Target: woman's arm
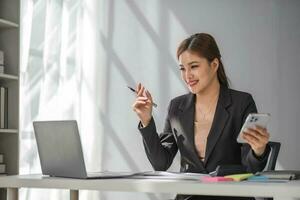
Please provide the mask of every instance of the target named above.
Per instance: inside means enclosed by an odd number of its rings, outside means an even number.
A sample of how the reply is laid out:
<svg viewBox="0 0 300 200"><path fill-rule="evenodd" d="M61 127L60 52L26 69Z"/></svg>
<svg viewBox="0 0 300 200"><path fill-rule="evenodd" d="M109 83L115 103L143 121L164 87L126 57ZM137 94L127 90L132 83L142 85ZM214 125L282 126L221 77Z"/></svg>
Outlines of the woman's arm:
<svg viewBox="0 0 300 200"><path fill-rule="evenodd" d="M153 117L147 127L142 127L142 125L140 122L139 126L139 130L141 133L143 137L143 141L145 150L148 158L155 171L165 171L169 168L172 163L175 156L178 150L177 144L175 139L172 133L172 130L170 124L168 116L165 122L165 124L164 131L159 136L157 132L155 123Z"/></svg>
<svg viewBox="0 0 300 200"><path fill-rule="evenodd" d="M163 171L167 170L170 166L178 150L176 142L174 136L173 136L169 118L169 114L171 106L169 106L167 118L165 122L164 132L162 134L158 135L153 117L152 116L152 112L153 100L149 91L145 90L144 86L138 83L137 90L137 96L135 101L133 105L133 109L136 113L139 118L140 118L140 122L138 127L143 137L143 141L145 149L147 156L153 167L157 171Z"/></svg>
<svg viewBox="0 0 300 200"><path fill-rule="evenodd" d="M269 135L266 130L260 129L251 129L246 132L246 134L244 131L244 135L243 138L246 142L242 147L242 163L247 167L248 171L254 172L261 171L264 169L267 162L270 151L271 150L268 144L267 144L269 139ZM245 103L243 115L243 123L245 120L249 113L257 113L257 109L254 101L251 95L250 94L245 102Z"/></svg>

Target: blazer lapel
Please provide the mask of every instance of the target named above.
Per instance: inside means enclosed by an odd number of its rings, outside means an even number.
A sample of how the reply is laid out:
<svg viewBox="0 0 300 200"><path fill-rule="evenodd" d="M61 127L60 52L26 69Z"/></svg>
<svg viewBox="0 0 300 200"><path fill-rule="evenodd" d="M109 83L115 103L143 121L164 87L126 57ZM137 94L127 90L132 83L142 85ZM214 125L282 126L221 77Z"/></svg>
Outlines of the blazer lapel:
<svg viewBox="0 0 300 200"><path fill-rule="evenodd" d="M186 98L179 106L179 120L185 135L190 145L190 149L189 150L192 155L194 161L204 169L204 167L203 163L200 159L196 150L195 144L194 141L194 126L195 106L195 101L196 97L193 93L189 93Z"/></svg>
<svg viewBox="0 0 300 200"><path fill-rule="evenodd" d="M220 88L220 92L216 110L212 124L210 132L207 139L206 150L205 156L204 165L206 165L211 154L225 126L229 116L228 112L226 109L231 103L231 99L228 88L221 86Z"/></svg>
<svg viewBox="0 0 300 200"><path fill-rule="evenodd" d="M193 146L194 142L194 124L195 106L195 95L191 93L189 94L188 94L186 99L180 104L179 109L181 111L179 114L179 120L186 136L189 141Z"/></svg>

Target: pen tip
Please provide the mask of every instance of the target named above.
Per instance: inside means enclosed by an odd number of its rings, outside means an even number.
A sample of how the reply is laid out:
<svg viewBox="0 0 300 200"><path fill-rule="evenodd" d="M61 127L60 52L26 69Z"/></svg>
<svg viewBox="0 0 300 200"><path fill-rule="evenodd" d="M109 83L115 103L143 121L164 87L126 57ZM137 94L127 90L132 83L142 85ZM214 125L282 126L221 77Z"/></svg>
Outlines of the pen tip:
<svg viewBox="0 0 300 200"><path fill-rule="evenodd" d="M127 86L131 91L136 92L135 89L131 88L133 87Z"/></svg>

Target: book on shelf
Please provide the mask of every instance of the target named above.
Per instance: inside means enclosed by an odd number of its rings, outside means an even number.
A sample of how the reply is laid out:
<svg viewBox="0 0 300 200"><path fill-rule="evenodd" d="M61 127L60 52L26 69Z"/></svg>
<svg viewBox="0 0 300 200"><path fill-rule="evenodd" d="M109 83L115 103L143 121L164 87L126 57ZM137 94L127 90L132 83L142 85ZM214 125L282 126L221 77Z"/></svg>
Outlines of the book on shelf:
<svg viewBox="0 0 300 200"><path fill-rule="evenodd" d="M7 175L6 172L6 165L4 163L4 155L2 154L0 154L0 176L6 176Z"/></svg>
<svg viewBox="0 0 300 200"><path fill-rule="evenodd" d="M4 52L0 50L0 73L4 73Z"/></svg>
<svg viewBox="0 0 300 200"><path fill-rule="evenodd" d="M0 174L5 174L6 172L6 165L2 163L1 165L0 163Z"/></svg>
<svg viewBox="0 0 300 200"><path fill-rule="evenodd" d="M0 127L1 129L5 129L8 128L8 88L2 87L0 87Z"/></svg>
<svg viewBox="0 0 300 200"><path fill-rule="evenodd" d="M0 66L4 66L4 52L0 50Z"/></svg>

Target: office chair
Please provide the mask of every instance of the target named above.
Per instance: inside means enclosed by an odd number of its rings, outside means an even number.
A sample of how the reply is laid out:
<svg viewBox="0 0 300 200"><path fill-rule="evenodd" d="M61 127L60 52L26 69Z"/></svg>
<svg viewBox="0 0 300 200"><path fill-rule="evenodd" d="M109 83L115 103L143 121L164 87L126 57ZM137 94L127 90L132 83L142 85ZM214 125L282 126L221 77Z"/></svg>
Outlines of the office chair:
<svg viewBox="0 0 300 200"><path fill-rule="evenodd" d="M264 171L269 170L275 170L275 167L277 160L281 145L281 143L277 142L269 141L268 143L271 149L270 155L269 156L268 161L265 168L264 167ZM251 148L249 144L244 144L242 147L242 154L244 154L249 151L250 147Z"/></svg>
<svg viewBox="0 0 300 200"><path fill-rule="evenodd" d="M277 160L278 155L280 150L281 144L280 142L275 142L269 141L269 143L267 144L269 144L271 148L271 152L269 158L269 160L266 167L266 170L275 170L275 168Z"/></svg>
<svg viewBox="0 0 300 200"><path fill-rule="evenodd" d="M265 168L265 170L275 170L276 162L277 162L277 158L279 153L280 147L281 146L280 142L273 142L269 141L269 143L267 144L269 144L271 148L271 152L270 153L268 162ZM273 200L273 198L256 198L256 200Z"/></svg>
<svg viewBox="0 0 300 200"><path fill-rule="evenodd" d="M275 170L275 168L278 156L280 150L281 144L280 142L275 142L269 141L269 143L268 143L271 148L271 152L270 153L268 162L265 168L265 170ZM263 200L273 200L273 198L263 198ZM258 198L257 200L259 200Z"/></svg>
<svg viewBox="0 0 300 200"><path fill-rule="evenodd" d="M268 143L271 149L271 151L266 166L263 171L270 170L275 170L275 168L277 160L281 145L281 143L277 142L269 141ZM249 148L251 148L249 144L244 144L242 147L242 151L243 155L244 153L249 151ZM261 198L257 197L256 200L273 200L273 198Z"/></svg>

